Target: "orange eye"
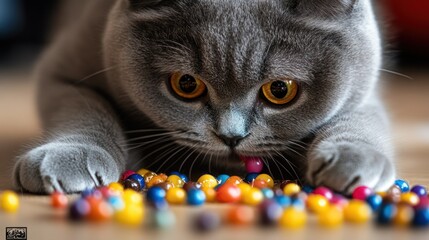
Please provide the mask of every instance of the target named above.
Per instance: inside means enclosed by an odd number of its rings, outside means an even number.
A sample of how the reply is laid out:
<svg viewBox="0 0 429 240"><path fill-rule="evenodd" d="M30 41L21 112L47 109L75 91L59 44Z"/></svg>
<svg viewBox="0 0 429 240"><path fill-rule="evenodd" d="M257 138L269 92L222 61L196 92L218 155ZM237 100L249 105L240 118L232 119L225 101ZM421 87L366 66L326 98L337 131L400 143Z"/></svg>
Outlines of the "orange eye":
<svg viewBox="0 0 429 240"><path fill-rule="evenodd" d="M170 78L170 81L171 87L176 94L181 97L188 99L194 99L199 97L203 95L206 91L206 85L198 78L192 75L188 74L183 74L179 72L175 72Z"/></svg>
<svg viewBox="0 0 429 240"><path fill-rule="evenodd" d="M298 85L295 81L291 80L276 80L265 84L262 87L262 92L265 98L271 103L278 105L283 105L290 102L296 97L298 90Z"/></svg>

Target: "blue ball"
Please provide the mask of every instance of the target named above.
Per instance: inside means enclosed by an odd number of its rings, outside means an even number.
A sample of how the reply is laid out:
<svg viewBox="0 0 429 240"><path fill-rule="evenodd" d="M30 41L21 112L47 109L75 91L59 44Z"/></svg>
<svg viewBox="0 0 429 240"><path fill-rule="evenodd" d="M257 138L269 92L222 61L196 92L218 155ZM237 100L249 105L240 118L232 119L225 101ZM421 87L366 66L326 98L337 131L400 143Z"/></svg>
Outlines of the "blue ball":
<svg viewBox="0 0 429 240"><path fill-rule="evenodd" d="M222 175L217 176L218 185L216 187L223 185L229 178L231 176L224 174L220 174Z"/></svg>
<svg viewBox="0 0 429 240"><path fill-rule="evenodd" d="M256 178L259 174L260 173L251 173L247 174L244 180L246 183L252 183Z"/></svg>
<svg viewBox="0 0 429 240"><path fill-rule="evenodd" d="M86 189L81 192L81 196L82 198L86 198L93 195L94 191L94 189L90 189L88 188Z"/></svg>
<svg viewBox="0 0 429 240"><path fill-rule="evenodd" d="M154 202L164 201L165 200L166 192L164 189L158 186L156 186L149 188L149 189L146 196L148 201L153 203Z"/></svg>
<svg viewBox="0 0 429 240"><path fill-rule="evenodd" d="M281 217L283 210L282 206L275 201L271 200L265 200L265 201L261 203L259 207L260 217L260 221L261 225L268 226L276 224L278 219Z"/></svg>
<svg viewBox="0 0 429 240"><path fill-rule="evenodd" d="M88 202L84 199L79 199L76 201L70 206L69 211L69 217L73 220L81 220L83 219L89 214L90 210L90 206Z"/></svg>
<svg viewBox="0 0 429 240"><path fill-rule="evenodd" d="M305 210L305 204L303 200L299 198L293 197L295 198L291 198L291 206L297 209L301 210Z"/></svg>
<svg viewBox="0 0 429 240"><path fill-rule="evenodd" d="M425 227L429 226L429 208L424 208L416 210L415 215L413 221L413 225L417 227Z"/></svg>
<svg viewBox="0 0 429 240"><path fill-rule="evenodd" d="M379 212L378 211L377 222L380 224L390 224L392 221L397 211L397 209L395 205L393 204L386 204L381 206Z"/></svg>
<svg viewBox="0 0 429 240"><path fill-rule="evenodd" d="M145 188L145 181L144 177L139 174L134 174L130 175L127 179L133 180L137 181L140 185L140 190Z"/></svg>
<svg viewBox="0 0 429 240"><path fill-rule="evenodd" d="M278 204L284 208L289 207L291 205L291 201L290 197L289 197L285 195L278 195L280 196L276 196L274 199Z"/></svg>
<svg viewBox="0 0 429 240"><path fill-rule="evenodd" d="M410 190L410 186L409 186L408 182L404 181L406 180L399 179L395 181L395 185L399 187L403 193L408 192Z"/></svg>
<svg viewBox="0 0 429 240"><path fill-rule="evenodd" d="M190 189L187 194L187 202L189 205L198 206L204 204L206 200L206 196L204 192L202 190L193 188L194 189Z"/></svg>
<svg viewBox="0 0 429 240"><path fill-rule="evenodd" d="M379 209L383 201L383 198L379 195L375 194L373 195L369 195L371 196L367 197L366 201L370 206L372 208L373 212L377 212Z"/></svg>
<svg viewBox="0 0 429 240"><path fill-rule="evenodd" d="M125 205L124 202L121 197L117 196L110 196L107 200L107 202L111 205L114 210L119 210L123 209Z"/></svg>
<svg viewBox="0 0 429 240"><path fill-rule="evenodd" d="M309 185L305 185L302 187L302 191L303 191L308 194L312 193L314 190L314 188Z"/></svg>
<svg viewBox="0 0 429 240"><path fill-rule="evenodd" d="M262 194L263 192L264 198L265 199L270 199L274 198L274 193L272 189L268 188L264 188L262 189L261 190Z"/></svg>
<svg viewBox="0 0 429 240"><path fill-rule="evenodd" d="M416 185L412 187L411 192L413 192L419 196L420 197L426 196L427 195L427 191L425 187L421 185Z"/></svg>

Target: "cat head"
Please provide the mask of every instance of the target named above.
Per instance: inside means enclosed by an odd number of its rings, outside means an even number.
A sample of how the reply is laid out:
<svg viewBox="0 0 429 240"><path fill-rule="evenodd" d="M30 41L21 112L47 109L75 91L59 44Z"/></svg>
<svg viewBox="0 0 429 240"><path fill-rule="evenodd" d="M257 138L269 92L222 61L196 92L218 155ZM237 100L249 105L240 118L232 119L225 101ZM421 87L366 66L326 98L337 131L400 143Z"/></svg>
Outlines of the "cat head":
<svg viewBox="0 0 429 240"><path fill-rule="evenodd" d="M228 155L234 152L240 155L258 156L287 150L289 143L306 137L337 114L358 107L373 93L380 61L379 37L369 0L186 0L121 0L110 15L104 43L106 65L118 67L111 73L110 80L112 86L126 96L130 103L164 129L181 132L174 137L178 143L197 149L197 151Z"/></svg>

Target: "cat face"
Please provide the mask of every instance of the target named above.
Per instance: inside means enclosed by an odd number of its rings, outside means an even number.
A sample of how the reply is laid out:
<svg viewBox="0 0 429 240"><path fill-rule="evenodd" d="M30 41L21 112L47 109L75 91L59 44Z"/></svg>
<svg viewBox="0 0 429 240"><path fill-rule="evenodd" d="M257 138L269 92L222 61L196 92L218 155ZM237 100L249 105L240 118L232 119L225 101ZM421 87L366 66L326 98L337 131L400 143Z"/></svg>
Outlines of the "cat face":
<svg viewBox="0 0 429 240"><path fill-rule="evenodd" d="M118 67L114 75L121 81L114 81L115 87L121 88L135 107L164 129L179 132L174 139L179 143L197 149L202 152L211 152L221 155L228 155L234 152L240 155L256 156L285 151L297 140L307 137L336 114L358 107L372 93L379 65L379 40L369 1L335 1L335 8L330 7L331 1L298 1L222 0L130 1L119 2L110 17L110 27L105 39L106 63ZM272 96L281 100L286 96L291 97L284 103L276 104Z"/></svg>

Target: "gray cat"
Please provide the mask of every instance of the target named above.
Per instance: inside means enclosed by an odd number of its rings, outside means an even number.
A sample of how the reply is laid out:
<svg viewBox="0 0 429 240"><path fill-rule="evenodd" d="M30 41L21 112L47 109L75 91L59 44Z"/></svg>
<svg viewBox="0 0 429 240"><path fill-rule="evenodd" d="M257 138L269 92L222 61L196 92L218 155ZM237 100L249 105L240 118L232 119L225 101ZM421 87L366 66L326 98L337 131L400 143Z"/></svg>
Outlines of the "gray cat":
<svg viewBox="0 0 429 240"><path fill-rule="evenodd" d="M38 83L38 104L45 133L43 143L19 157L14 170L14 178L17 186L29 192L48 193L55 191L78 192L88 188L117 181L123 169L145 167L162 172L177 170L193 174L203 172L239 174L244 168L239 159L244 156L263 156L267 170L278 178L296 178L313 185L325 185L337 191L349 193L357 185L366 185L383 191L394 181L395 173L387 117L378 96L377 83L381 59L380 39L370 0L93 0L89 1L73 1L76 11L72 11L38 66L36 76Z"/></svg>

